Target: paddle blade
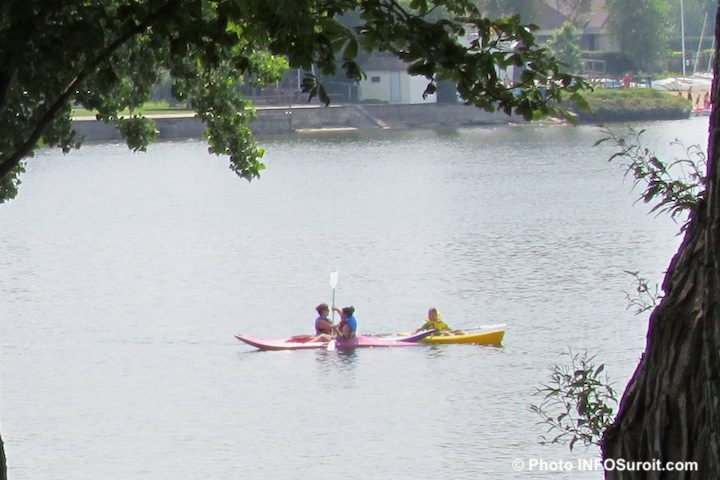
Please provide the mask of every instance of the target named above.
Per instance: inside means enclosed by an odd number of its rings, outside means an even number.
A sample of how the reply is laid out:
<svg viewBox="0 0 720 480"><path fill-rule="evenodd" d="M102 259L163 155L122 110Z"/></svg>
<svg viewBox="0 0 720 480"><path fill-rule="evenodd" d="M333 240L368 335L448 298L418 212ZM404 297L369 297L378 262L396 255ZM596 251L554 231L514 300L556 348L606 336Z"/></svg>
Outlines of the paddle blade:
<svg viewBox="0 0 720 480"><path fill-rule="evenodd" d="M330 275L330 285L332 289L335 289L337 287L338 281L338 271L332 271Z"/></svg>
<svg viewBox="0 0 720 480"><path fill-rule="evenodd" d="M335 339L331 339L327 344L326 349L328 351L335 351L336 349L336 341Z"/></svg>

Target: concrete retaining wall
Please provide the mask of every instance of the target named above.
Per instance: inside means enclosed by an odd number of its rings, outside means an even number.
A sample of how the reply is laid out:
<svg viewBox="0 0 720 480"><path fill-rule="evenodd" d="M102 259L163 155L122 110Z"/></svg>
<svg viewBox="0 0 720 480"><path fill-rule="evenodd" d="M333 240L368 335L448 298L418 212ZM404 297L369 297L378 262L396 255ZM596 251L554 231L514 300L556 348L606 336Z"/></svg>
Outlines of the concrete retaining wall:
<svg viewBox="0 0 720 480"><path fill-rule="evenodd" d="M313 105L294 105L286 107L258 107L256 119L251 123L251 128L255 134L285 134L306 130L344 128L367 129L388 128L447 127L484 124L505 124L511 121L519 121L500 113L488 113L474 107L459 105L425 104L403 105L332 105L328 107ZM204 127L201 121L190 114L180 113L176 115L153 116L161 139L186 138L201 138ZM89 118L75 119L72 124L78 134L88 140L120 140L121 138L115 127Z"/></svg>
<svg viewBox="0 0 720 480"><path fill-rule="evenodd" d="M381 105L368 105L364 108L373 116L382 120L392 128L447 126L479 125L486 124L506 124L512 121L519 122L523 119L513 118L498 112L487 112L475 107L458 104L454 105L446 104L420 104L408 105L385 104Z"/></svg>

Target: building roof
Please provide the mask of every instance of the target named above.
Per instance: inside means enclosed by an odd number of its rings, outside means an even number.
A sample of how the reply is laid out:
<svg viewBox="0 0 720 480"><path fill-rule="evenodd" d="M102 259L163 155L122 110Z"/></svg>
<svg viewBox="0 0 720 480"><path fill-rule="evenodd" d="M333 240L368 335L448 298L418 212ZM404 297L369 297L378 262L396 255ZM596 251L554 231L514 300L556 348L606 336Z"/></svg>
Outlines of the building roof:
<svg viewBox="0 0 720 480"><path fill-rule="evenodd" d="M572 17L573 11L567 3L555 0L545 0L540 5L538 9L538 17L534 22L543 30L557 30L568 20ZM605 29L607 23L608 13L606 0L592 0L590 12L582 18L582 22L576 25L579 31L588 33L597 32Z"/></svg>
<svg viewBox="0 0 720 480"><path fill-rule="evenodd" d="M567 19L568 18L555 8L548 3L552 1L553 5L556 2L550 0L547 0L538 5L537 17L534 22L543 30L556 30L560 28Z"/></svg>

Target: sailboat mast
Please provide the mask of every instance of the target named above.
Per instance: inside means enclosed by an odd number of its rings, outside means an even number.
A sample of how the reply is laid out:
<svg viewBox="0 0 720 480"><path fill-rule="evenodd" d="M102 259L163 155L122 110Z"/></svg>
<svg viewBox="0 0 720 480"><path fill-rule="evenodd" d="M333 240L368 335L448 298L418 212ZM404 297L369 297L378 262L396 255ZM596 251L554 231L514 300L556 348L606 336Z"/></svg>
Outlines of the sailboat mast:
<svg viewBox="0 0 720 480"><path fill-rule="evenodd" d="M683 0L680 0L680 10L681 32L681 38L682 60L682 76L685 77L686 75L685 54L686 56L685 49L685 37L684 14L684 5Z"/></svg>
<svg viewBox="0 0 720 480"><path fill-rule="evenodd" d="M716 46L715 42L715 38L713 35L713 40L711 48L711 54L709 55L707 67L707 72L712 73L712 64L713 58L715 54L715 46Z"/></svg>
<svg viewBox="0 0 720 480"><path fill-rule="evenodd" d="M702 42L704 38L704 33L707 21L707 17L708 17L707 13L705 13L704 20L699 41L694 63L693 70L693 74L697 74L697 68L700 58L702 43Z"/></svg>

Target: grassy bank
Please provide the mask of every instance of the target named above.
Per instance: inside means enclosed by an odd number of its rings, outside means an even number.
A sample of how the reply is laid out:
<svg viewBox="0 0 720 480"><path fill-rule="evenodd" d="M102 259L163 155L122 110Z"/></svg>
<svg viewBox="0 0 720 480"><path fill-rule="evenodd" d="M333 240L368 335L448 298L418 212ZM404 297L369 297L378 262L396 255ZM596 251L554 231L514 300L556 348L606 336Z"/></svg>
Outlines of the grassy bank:
<svg viewBox="0 0 720 480"><path fill-rule="evenodd" d="M174 106L169 105L168 101L149 101L141 107L132 112L126 109L117 113L121 116L128 116L133 114L144 115L162 115L178 113L187 113L192 112L181 104ZM73 117L95 116L97 112L93 110L88 110L80 108L74 108L72 113Z"/></svg>
<svg viewBox="0 0 720 480"><path fill-rule="evenodd" d="M658 120L681 119L689 117L692 105L685 97L648 88L619 88L617 89L599 89L584 95L591 108L591 112L577 112L579 122L585 123L644 120Z"/></svg>

